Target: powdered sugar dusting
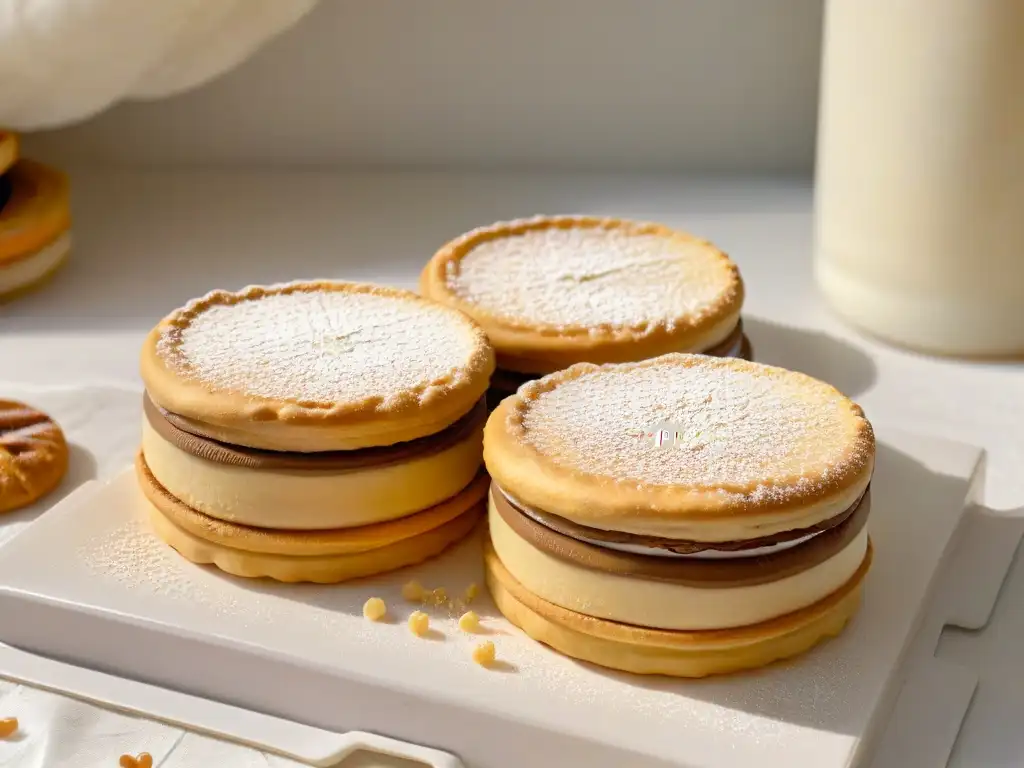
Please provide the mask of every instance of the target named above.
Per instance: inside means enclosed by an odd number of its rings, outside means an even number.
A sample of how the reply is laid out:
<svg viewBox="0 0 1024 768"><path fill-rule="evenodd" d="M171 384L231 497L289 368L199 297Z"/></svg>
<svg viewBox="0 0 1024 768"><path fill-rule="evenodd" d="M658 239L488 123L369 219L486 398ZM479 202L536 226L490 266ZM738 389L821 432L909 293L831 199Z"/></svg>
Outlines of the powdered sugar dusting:
<svg viewBox="0 0 1024 768"><path fill-rule="evenodd" d="M409 298L363 292L320 290L277 293L231 303L215 303L193 316L190 322L167 332L158 343L158 353L183 375L201 380L209 386L246 395L308 403L329 404L379 397L385 402L413 390L458 381L480 344L472 326L452 310Z"/></svg>
<svg viewBox="0 0 1024 768"><path fill-rule="evenodd" d="M776 368L695 356L669 355L641 365L603 366L545 391L544 381L529 386L541 394L528 403L523 418L524 439L555 463L589 474L654 486L675 485L763 500L797 491L805 492L862 466L871 443L862 439L864 423L850 402L826 384Z"/></svg>
<svg viewBox="0 0 1024 768"><path fill-rule="evenodd" d="M723 292L735 289L735 278L727 261L714 249L696 240L675 239L661 235L636 233L621 229L551 227L479 242L462 260L448 263L447 284L459 297L504 318L559 327L634 326L650 323L675 324L684 318L691 322L713 311L722 302Z"/></svg>

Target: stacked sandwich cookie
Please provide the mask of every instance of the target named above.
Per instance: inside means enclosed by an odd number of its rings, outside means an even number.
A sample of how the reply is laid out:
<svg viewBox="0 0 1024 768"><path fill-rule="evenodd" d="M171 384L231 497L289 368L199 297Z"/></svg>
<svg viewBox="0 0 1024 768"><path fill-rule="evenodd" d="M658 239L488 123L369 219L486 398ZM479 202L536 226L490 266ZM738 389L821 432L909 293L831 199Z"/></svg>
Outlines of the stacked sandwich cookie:
<svg viewBox="0 0 1024 768"><path fill-rule="evenodd" d="M18 159L18 142L15 134L0 131L0 301L12 298L42 284L58 270L65 260L71 248L71 225L69 183L64 174L48 166L25 159Z"/></svg>
<svg viewBox="0 0 1024 768"><path fill-rule="evenodd" d="M873 431L859 407L828 385L804 375L741 360L672 354L642 362L600 366L581 364L526 385L492 412L485 431L485 462L493 479L489 507L489 540L485 553L488 584L501 612L531 636L568 655L608 667L633 672L696 677L757 667L800 653L841 630L859 605L862 582L872 560L867 524L875 447Z"/></svg>
<svg viewBox="0 0 1024 768"><path fill-rule="evenodd" d="M492 407L528 381L580 362L603 363L637 361L672 352L751 358L751 351L739 318L745 292L736 265L711 243L658 224L595 217L561 216L502 222L464 234L439 250L421 273L420 287L423 295L464 311L484 327L496 350L498 367L488 399Z"/></svg>
<svg viewBox="0 0 1024 768"><path fill-rule="evenodd" d="M136 465L150 518L158 535L185 557L242 576L329 583L391 570L426 559L467 534L483 512L487 481L481 467L484 396L495 363L483 331L464 315L404 291L351 283L308 282L209 294L170 314L147 336L140 365L146 387L142 447Z"/></svg>

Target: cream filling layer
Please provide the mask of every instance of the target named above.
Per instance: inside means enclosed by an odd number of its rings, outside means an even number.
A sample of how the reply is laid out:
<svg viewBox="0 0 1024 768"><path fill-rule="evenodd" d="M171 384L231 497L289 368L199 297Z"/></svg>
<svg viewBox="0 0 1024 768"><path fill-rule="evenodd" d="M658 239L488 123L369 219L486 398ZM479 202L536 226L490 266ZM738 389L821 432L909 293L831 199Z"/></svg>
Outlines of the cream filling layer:
<svg viewBox="0 0 1024 768"><path fill-rule="evenodd" d="M142 449L147 465L157 481L175 497L200 512L225 521L262 528L305 530L349 528L396 519L425 509L455 495L471 482L482 463L482 427L461 441L444 450L396 464L343 471L333 470L260 470L211 462L186 452L166 441L143 419Z"/></svg>
<svg viewBox="0 0 1024 768"><path fill-rule="evenodd" d="M679 553L652 546L603 541L566 532L560 532L553 528L544 517L498 488L497 492L502 493L508 501L535 522L559 533L570 536L584 543L622 552L647 556L698 559L732 559L764 556L795 547L811 540L822 532L812 533L796 539L767 546L737 550L715 550L711 549L692 553Z"/></svg>
<svg viewBox="0 0 1024 768"><path fill-rule="evenodd" d="M0 262L0 294L5 294L30 285L44 277L61 263L70 251L71 245L71 238L70 233L64 233L51 243L35 253L26 257L17 259L6 265Z"/></svg>
<svg viewBox="0 0 1024 768"><path fill-rule="evenodd" d="M759 623L810 605L842 587L857 571L867 553L868 535L866 527L842 550L825 562L797 574L764 584L727 588L686 586L592 570L549 554L521 538L506 524L489 499L489 523L491 539L496 553L507 570L525 588L542 599L566 609L598 618L645 627L672 630L698 630L731 628Z"/></svg>
<svg viewBox="0 0 1024 768"><path fill-rule="evenodd" d="M562 511L550 511L578 524L592 528L695 542L723 542L751 540L791 530L809 528L839 515L854 505L864 492L871 480L871 467L868 467L862 478L844 491L797 509L770 510L755 515L707 517L625 517L621 516L591 517L576 515ZM516 501L519 506L526 506L525 502Z"/></svg>

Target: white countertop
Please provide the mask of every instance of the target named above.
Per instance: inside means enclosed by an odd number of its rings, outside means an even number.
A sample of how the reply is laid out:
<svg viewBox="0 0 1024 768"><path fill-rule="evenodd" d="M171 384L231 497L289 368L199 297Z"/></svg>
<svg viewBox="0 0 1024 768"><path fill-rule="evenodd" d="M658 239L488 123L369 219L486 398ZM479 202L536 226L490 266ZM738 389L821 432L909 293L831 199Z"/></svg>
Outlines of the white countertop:
<svg viewBox="0 0 1024 768"><path fill-rule="evenodd" d="M138 387L137 351L146 332L169 310L208 290L302 278L328 277L385 282L413 288L421 266L442 242L472 226L535 213L582 212L656 219L713 239L737 260L749 291L744 315L758 360L821 375L828 369L832 383L859 401L871 418L982 446L990 452L985 502L993 509L1024 516L1024 364L966 363L928 358L882 346L841 326L818 301L811 279L811 190L807 182L779 180L695 180L668 176L414 173L148 172L84 170L72 173L75 222L73 260L44 291L0 308L0 379L19 387L99 384ZM1024 761L1024 735L1018 726L1024 694L1024 563L1019 556L989 627L979 633L947 631L939 653L978 671L982 680L951 765L1017 767Z"/></svg>

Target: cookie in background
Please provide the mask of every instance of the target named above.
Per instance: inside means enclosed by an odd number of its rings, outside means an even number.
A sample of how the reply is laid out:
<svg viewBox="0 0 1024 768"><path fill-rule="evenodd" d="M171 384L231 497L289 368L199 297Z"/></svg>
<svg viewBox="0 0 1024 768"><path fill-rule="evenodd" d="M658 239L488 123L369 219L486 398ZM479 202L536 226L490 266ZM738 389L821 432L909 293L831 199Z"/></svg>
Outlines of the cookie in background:
<svg viewBox="0 0 1024 768"><path fill-rule="evenodd" d="M498 223L468 232L440 248L421 273L421 294L465 312L484 328L496 350L498 367L488 399L492 408L526 382L580 362L601 363L637 361L672 352L702 353L707 355L750 358L751 351L739 318L745 291L737 266L712 243L660 224L583 216L541 217Z"/></svg>
<svg viewBox="0 0 1024 768"><path fill-rule="evenodd" d="M69 183L65 174L47 165L18 157L18 142L14 133L0 132L0 215L0 301L12 299L43 284L58 271L65 261L71 249L71 223Z"/></svg>

